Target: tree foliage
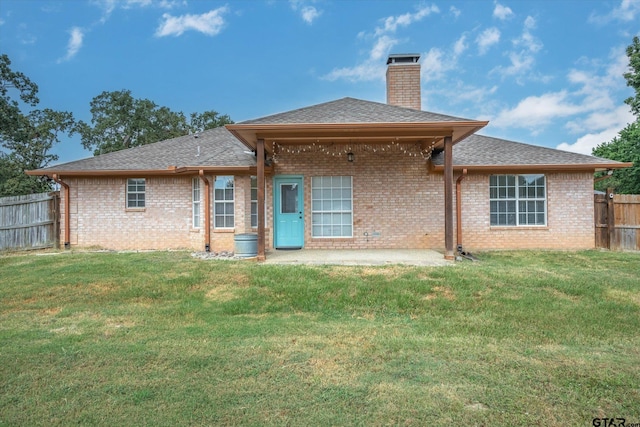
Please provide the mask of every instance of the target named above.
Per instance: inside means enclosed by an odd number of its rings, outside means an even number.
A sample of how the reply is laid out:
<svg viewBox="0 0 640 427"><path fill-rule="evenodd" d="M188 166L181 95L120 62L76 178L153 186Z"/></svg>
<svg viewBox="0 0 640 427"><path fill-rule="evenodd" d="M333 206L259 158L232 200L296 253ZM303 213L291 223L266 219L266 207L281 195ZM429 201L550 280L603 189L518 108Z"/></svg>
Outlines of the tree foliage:
<svg viewBox="0 0 640 427"><path fill-rule="evenodd" d="M640 194L640 119L629 125L619 132L619 135L609 142L600 145L593 150L593 154L605 158L626 162L633 162L633 167L623 169L615 170L609 179L596 183L596 189L603 190L609 187L615 188L618 193L627 194Z"/></svg>
<svg viewBox="0 0 640 427"><path fill-rule="evenodd" d="M232 122L228 115L220 115L214 111L207 111L201 114L193 113L189 122L182 112L175 112L164 106L159 106L154 102L147 99L135 99L129 90L104 92L94 98L89 105L92 116L91 125L81 121L78 126L84 148L92 151L97 155L152 143L162 140L197 132L226 124Z"/></svg>
<svg viewBox="0 0 640 427"><path fill-rule="evenodd" d="M636 36L633 40L631 45L627 47L626 52L629 59L629 72L623 73L628 85L635 90L635 96L627 98L624 102L630 106L632 112L636 117L636 121L628 125L612 140L599 145L593 151L593 155L624 162L633 162L633 167L615 170L609 179L596 183L596 189L615 188L618 193L629 194L640 194L640 39ZM602 176L601 172L595 176Z"/></svg>
<svg viewBox="0 0 640 427"><path fill-rule="evenodd" d="M38 94L38 86L22 73L11 70L11 61L7 55L0 56L0 144L3 150L0 154L0 196L27 194L52 190L46 178L27 176L24 171L46 167L49 163L58 159L57 155L51 154L50 151L54 144L59 142L59 134L72 134L75 129L75 122L72 114L68 112L60 112L49 109L34 109L26 113L22 111L20 102L10 96L17 93L19 100L28 107L36 107L39 103Z"/></svg>
<svg viewBox="0 0 640 427"><path fill-rule="evenodd" d="M627 98L624 102L630 106L634 115L640 117L640 40L637 35L633 39L632 44L627 47L626 52L629 59L629 65L630 71L624 74L628 86L632 87L635 92L635 96Z"/></svg>

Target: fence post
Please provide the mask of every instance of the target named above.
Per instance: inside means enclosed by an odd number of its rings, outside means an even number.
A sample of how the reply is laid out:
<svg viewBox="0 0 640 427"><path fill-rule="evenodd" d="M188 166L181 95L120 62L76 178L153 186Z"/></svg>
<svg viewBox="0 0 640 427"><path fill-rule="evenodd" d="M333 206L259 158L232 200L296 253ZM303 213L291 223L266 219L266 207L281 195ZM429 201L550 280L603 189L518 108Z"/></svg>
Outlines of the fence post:
<svg viewBox="0 0 640 427"><path fill-rule="evenodd" d="M614 193L614 188L609 187L606 194L607 206L607 218L608 240L608 247L610 250L616 247L615 242L615 216Z"/></svg>

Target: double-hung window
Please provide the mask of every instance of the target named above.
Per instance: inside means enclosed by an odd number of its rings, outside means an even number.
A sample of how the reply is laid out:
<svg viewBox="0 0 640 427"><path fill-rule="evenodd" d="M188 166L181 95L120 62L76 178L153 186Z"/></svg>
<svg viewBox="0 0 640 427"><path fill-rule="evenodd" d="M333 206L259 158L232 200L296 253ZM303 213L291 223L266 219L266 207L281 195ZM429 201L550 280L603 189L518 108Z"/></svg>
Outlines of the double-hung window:
<svg viewBox="0 0 640 427"><path fill-rule="evenodd" d="M201 201L200 182L200 178L193 178L192 183L192 224L193 228L201 228Z"/></svg>
<svg viewBox="0 0 640 427"><path fill-rule="evenodd" d="M214 191L214 228L234 228L234 176L218 176L215 178Z"/></svg>
<svg viewBox="0 0 640 427"><path fill-rule="evenodd" d="M145 199L146 183L145 178L134 178L132 179L127 179L127 190L126 194L127 200L127 208L145 208Z"/></svg>
<svg viewBox="0 0 640 427"><path fill-rule="evenodd" d="M547 224L546 203L546 177L541 174L532 174L528 175L494 175L490 177L490 226L543 226Z"/></svg>
<svg viewBox="0 0 640 427"><path fill-rule="evenodd" d="M312 237L353 237L353 214L352 177L348 176L327 176L323 177L312 177L311 181L312 191Z"/></svg>

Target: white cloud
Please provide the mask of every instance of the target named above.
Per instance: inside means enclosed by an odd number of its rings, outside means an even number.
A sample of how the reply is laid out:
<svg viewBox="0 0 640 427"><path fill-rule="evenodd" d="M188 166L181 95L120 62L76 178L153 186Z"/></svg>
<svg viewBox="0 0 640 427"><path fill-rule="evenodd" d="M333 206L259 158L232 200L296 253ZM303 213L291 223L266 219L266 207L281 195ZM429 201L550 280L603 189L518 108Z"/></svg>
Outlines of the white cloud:
<svg viewBox="0 0 640 427"><path fill-rule="evenodd" d="M536 22L534 18L529 15L525 20L524 24L524 28L521 36L514 40L514 45L519 46L523 46L527 50L534 53L540 51L543 46L542 42L534 36L532 35L531 30L536 29Z"/></svg>
<svg viewBox="0 0 640 427"><path fill-rule="evenodd" d="M581 59L582 69L571 69L566 76L569 86L575 86L574 90L566 90L528 97L522 100L513 108L502 109L491 121L492 125L500 127L525 128L537 133L553 122L566 121L565 129L577 135L573 142L566 141L556 147L560 149L586 154L590 154L593 148L602 143L611 140L618 132L635 119L626 105L620 103L614 93L624 88L624 80L621 74L625 68L626 58L623 47L613 49L607 61L596 61Z"/></svg>
<svg viewBox="0 0 640 427"><path fill-rule="evenodd" d="M310 25L319 17L321 16L322 12L315 7L306 4L309 0L289 0L289 3L293 11L299 11L300 15L305 22ZM310 0L312 2L315 0Z"/></svg>
<svg viewBox="0 0 640 427"><path fill-rule="evenodd" d="M332 81L340 79L345 79L351 81L368 81L384 79L385 73L385 67L383 59L399 41L398 39L393 36L399 28L403 28L421 20L433 13L439 13L439 8L435 5L423 6L414 13L407 13L396 16L392 16L382 19L383 26L376 27L373 33L360 32L357 38L366 39L373 38L373 45L369 52L368 58L353 67L348 67L336 68L320 78L327 80Z"/></svg>
<svg viewBox="0 0 640 427"><path fill-rule="evenodd" d="M66 55L58 60L58 63L64 62L69 60L75 56L83 45L84 33L82 29L78 27L73 27L70 31L70 38L67 46L67 50Z"/></svg>
<svg viewBox="0 0 640 427"><path fill-rule="evenodd" d="M172 9L178 7L187 5L186 0L161 0L158 4L159 7L163 9Z"/></svg>
<svg viewBox="0 0 640 427"><path fill-rule="evenodd" d="M340 79L345 79L351 81L369 81L383 79L385 75L385 71L383 59L398 42L398 40L386 35L377 38L374 45L371 50L367 59L360 64L353 67L336 68L322 78L326 80L333 81Z"/></svg>
<svg viewBox="0 0 640 427"><path fill-rule="evenodd" d="M454 46L454 55L457 57L461 55L468 47L466 43L466 35L463 34L455 43Z"/></svg>
<svg viewBox="0 0 640 427"><path fill-rule="evenodd" d="M155 34L158 38L171 35L176 36L180 36L186 31L193 30L210 36L214 36L220 33L225 25L225 21L222 15L228 12L228 8L224 6L199 15L194 15L188 14L180 16L173 16L167 13L162 16L163 21L157 29Z"/></svg>
<svg viewBox="0 0 640 427"><path fill-rule="evenodd" d="M422 55L421 76L423 82L427 82L431 81L444 79L449 71L456 69L458 65L458 58L467 50L468 46L466 43L466 36L464 33L453 45L450 53L437 48L432 48L426 53Z"/></svg>
<svg viewBox="0 0 640 427"><path fill-rule="evenodd" d="M540 96L530 96L520 101L515 108L501 111L496 118L491 121L492 125L499 127L522 127L532 129L547 125L555 119L559 118L568 117L585 111L584 107L572 103L569 99L569 93L565 90L553 93L547 93Z"/></svg>
<svg viewBox="0 0 640 427"><path fill-rule="evenodd" d="M461 14L461 13L460 9L459 9L454 6L450 6L450 13L457 19Z"/></svg>
<svg viewBox="0 0 640 427"><path fill-rule="evenodd" d="M406 27L415 22L419 21L433 13L440 13L439 8L434 4L430 6L423 6L414 13L406 13L402 15L386 17L383 21L385 26L376 28L375 33L375 37L386 33L395 33L398 27Z"/></svg>
<svg viewBox="0 0 640 427"><path fill-rule="evenodd" d="M341 79L343 79L354 82L359 81L367 81L383 79L385 74L384 68L379 64L369 60L352 67L336 68L321 78L330 81L335 81Z"/></svg>
<svg viewBox="0 0 640 427"><path fill-rule="evenodd" d="M620 130L626 126L630 122L634 121L634 117L628 105L624 104L616 108L596 111L585 117L578 118L567 123L565 127L573 133L590 132L613 128Z"/></svg>
<svg viewBox="0 0 640 427"><path fill-rule="evenodd" d="M513 11L508 7L502 5L496 2L495 3L495 7L493 12L493 16L501 20L504 20L508 19L514 15Z"/></svg>
<svg viewBox="0 0 640 427"><path fill-rule="evenodd" d="M378 38L370 52L370 59L374 61L378 61L384 58L390 51L398 42L398 40L386 35L385 35Z"/></svg>
<svg viewBox="0 0 640 427"><path fill-rule="evenodd" d="M478 37L477 35L476 42L478 45L479 53L482 55L486 53L491 46L499 42L501 33L497 28L493 27L484 30Z"/></svg>
<svg viewBox="0 0 640 427"><path fill-rule="evenodd" d="M575 142L571 143L564 142L555 147L560 150L568 151L583 154L591 155L593 149L604 142L611 141L618 133L622 129L612 127L596 133L589 133L578 138Z"/></svg>
<svg viewBox="0 0 640 427"><path fill-rule="evenodd" d="M125 9L152 7L169 10L179 6L186 5L186 0L93 0L91 3L95 4L103 10L103 15L99 22L103 24L109 19L114 10L118 8Z"/></svg>
<svg viewBox="0 0 640 427"><path fill-rule="evenodd" d="M321 14L322 12L318 11L315 7L311 6L306 6L301 10L301 14L304 21L309 24L312 24L314 20L318 18Z"/></svg>
<svg viewBox="0 0 640 427"><path fill-rule="evenodd" d="M453 68L453 63L445 59L447 57L441 49L437 48L431 48L423 57L421 68L421 77L423 82L427 82L441 79L445 76L446 72Z"/></svg>
<svg viewBox="0 0 640 427"><path fill-rule="evenodd" d="M490 73L497 73L505 77L516 77L519 84L523 84L523 77L532 70L535 64L535 58L534 54L541 50L543 46L542 42L530 32L536 28L536 22L533 17L529 16L524 20L524 26L521 36L512 40L513 46L521 49L518 51L514 50L508 52L507 56L510 62L509 66L499 66L494 68ZM537 79L536 78L529 76L533 79Z"/></svg>
<svg viewBox="0 0 640 427"><path fill-rule="evenodd" d="M499 86L495 85L490 87L478 87L459 81L454 86L450 86L438 88L429 91L430 93L447 98L451 104L463 104L473 106L474 114L478 114L477 107L479 104L486 105L489 97L497 92Z"/></svg>
<svg viewBox="0 0 640 427"><path fill-rule="evenodd" d="M510 65L505 67L503 66L499 66L490 71L490 73L498 73L504 77L513 76L519 76L532 69L535 62L533 56L526 54L522 52L510 52L508 55L510 61Z"/></svg>
<svg viewBox="0 0 640 427"><path fill-rule="evenodd" d="M585 61L585 69L581 70L575 69L570 70L567 77L570 83L576 84L582 86L576 92L576 94L583 97L585 103L596 106L601 109L615 109L619 104L619 100L614 98L612 94L612 90L626 86L622 74L627 70L628 60L625 51L623 47L619 47L612 50L607 61L603 64L599 62ZM597 73L601 68L604 72L601 74Z"/></svg>
<svg viewBox="0 0 640 427"><path fill-rule="evenodd" d="M594 12L593 11L589 18L589 22L601 25L606 24L612 21L631 22L636 19L636 15L640 15L640 0L621 0L619 6L615 7L608 13L604 15L599 15Z"/></svg>

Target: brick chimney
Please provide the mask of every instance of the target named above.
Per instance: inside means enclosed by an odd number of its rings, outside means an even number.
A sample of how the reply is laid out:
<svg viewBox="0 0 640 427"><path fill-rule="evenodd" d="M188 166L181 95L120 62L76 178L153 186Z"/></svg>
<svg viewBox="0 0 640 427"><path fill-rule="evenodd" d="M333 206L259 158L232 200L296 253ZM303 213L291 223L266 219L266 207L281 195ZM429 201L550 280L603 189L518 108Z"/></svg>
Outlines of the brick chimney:
<svg viewBox="0 0 640 427"><path fill-rule="evenodd" d="M387 104L421 110L421 94L420 73L419 54L390 54L387 61L388 68L386 73L387 91Z"/></svg>

